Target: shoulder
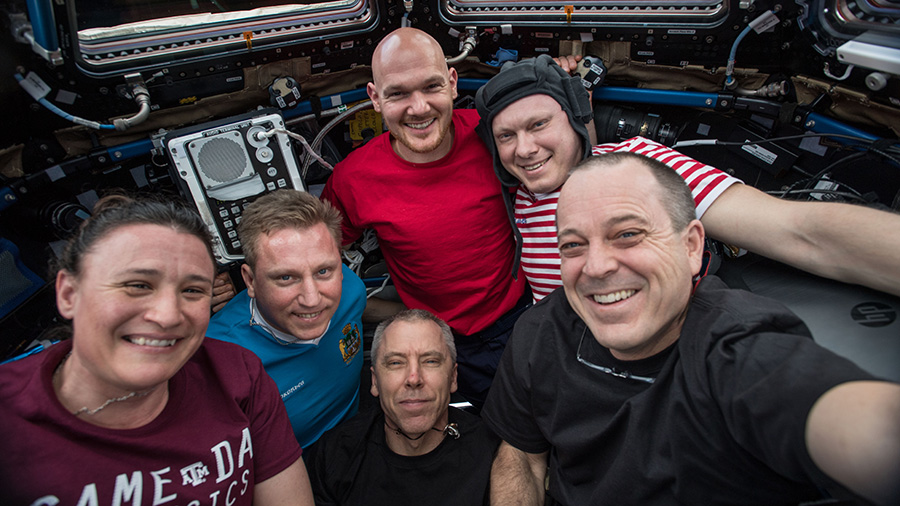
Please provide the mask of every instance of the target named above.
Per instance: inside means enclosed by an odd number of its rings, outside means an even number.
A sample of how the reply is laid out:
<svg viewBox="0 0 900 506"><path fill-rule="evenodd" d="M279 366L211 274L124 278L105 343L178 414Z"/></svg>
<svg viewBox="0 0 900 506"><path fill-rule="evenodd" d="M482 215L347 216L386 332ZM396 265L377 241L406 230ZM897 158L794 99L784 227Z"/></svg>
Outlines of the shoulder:
<svg viewBox="0 0 900 506"><path fill-rule="evenodd" d="M467 145L479 145L483 147L483 143L476 133L475 128L477 127L480 118L475 109L459 109L454 110L453 117L455 131L454 132L455 137L460 140L460 144ZM484 151L488 152L486 146Z"/></svg>
<svg viewBox="0 0 900 506"><path fill-rule="evenodd" d="M455 109L453 115L454 117L460 124L469 126L470 124L473 130L480 120L480 116L478 114L476 109Z"/></svg>
<svg viewBox="0 0 900 506"><path fill-rule="evenodd" d="M574 312L567 299L564 290L560 289L555 290L524 312L517 322L516 327L540 328L547 330L572 328L580 320Z"/></svg>
<svg viewBox="0 0 900 506"><path fill-rule="evenodd" d="M366 288L364 283L347 265L342 265L342 286L339 306L333 317L332 325L340 325L342 328L344 324L352 322L360 322L364 310L366 305Z"/></svg>
<svg viewBox="0 0 900 506"><path fill-rule="evenodd" d="M364 450L373 428L381 426L380 420L382 420L380 409L374 407L359 412L354 416L325 432L308 450L307 459L319 466L335 457L351 454L361 454Z"/></svg>
<svg viewBox="0 0 900 506"><path fill-rule="evenodd" d="M346 264L342 264L342 273L343 277L342 286L342 302L343 304L345 294L351 297L355 300L361 297L365 301L366 289L365 284L360 277L349 268Z"/></svg>
<svg viewBox="0 0 900 506"><path fill-rule="evenodd" d="M808 329L801 319L780 302L745 291L729 288L716 276L708 276L701 281L692 298L684 327L686 329L707 329L714 339L732 335L748 335L771 332L796 335L808 338L810 334Z"/></svg>
<svg viewBox="0 0 900 506"><path fill-rule="evenodd" d="M665 147L649 139L638 136L619 142L613 142L596 145L592 147L592 155L598 155L611 152L636 152L640 151L647 156L653 156L643 151L650 149L655 149Z"/></svg>
<svg viewBox="0 0 900 506"><path fill-rule="evenodd" d="M20 395L27 391L31 396L38 393L31 389L39 388L43 389L44 385L50 385L50 376L66 354L72 350L72 342L70 338L54 344L39 352L0 365L0 412L5 408L10 408L20 401L29 402L28 396Z"/></svg>
<svg viewBox="0 0 900 506"><path fill-rule="evenodd" d="M256 369L261 366L261 361L253 352L239 345L215 339L205 339L200 347L194 355L189 361L189 363L194 362L212 364L220 368L222 365L233 366L237 366L243 364L242 368L251 369Z"/></svg>
<svg viewBox="0 0 900 506"><path fill-rule="evenodd" d="M210 319L210 327L233 326L237 323L236 320L244 318L244 316L249 316L249 296L246 289L236 295L219 311L214 314Z"/></svg>
<svg viewBox="0 0 900 506"><path fill-rule="evenodd" d="M204 338L203 342L200 347L182 369L190 381L198 381L202 383L217 382L227 391L245 391L251 384L255 383L265 374L261 360L251 351L239 345L216 339Z"/></svg>
<svg viewBox="0 0 900 506"><path fill-rule="evenodd" d="M373 168L371 162L372 158L382 159L384 156L392 154L394 152L390 147L390 136L389 132L384 132L363 145L353 150L340 162L336 165L331 178L337 181L349 182L353 180L355 174L366 174Z"/></svg>
<svg viewBox="0 0 900 506"><path fill-rule="evenodd" d="M574 346L572 341L580 337L584 324L570 306L561 288L552 292L523 313L516 323L503 357L510 355L509 359L519 364L545 364L564 350Z"/></svg>

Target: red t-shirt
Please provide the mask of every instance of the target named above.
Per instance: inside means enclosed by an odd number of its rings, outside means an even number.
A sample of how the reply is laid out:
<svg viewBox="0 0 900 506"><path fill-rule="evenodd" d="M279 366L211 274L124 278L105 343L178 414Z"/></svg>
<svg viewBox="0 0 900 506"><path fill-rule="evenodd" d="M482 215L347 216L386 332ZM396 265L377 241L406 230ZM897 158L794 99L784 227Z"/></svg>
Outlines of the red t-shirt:
<svg viewBox="0 0 900 506"><path fill-rule="evenodd" d="M400 158L391 147L389 133L382 134L352 153L336 167L322 195L343 213L344 244L352 243L368 228L374 229L397 291L406 306L429 310L447 322L455 331L467 335L483 330L512 308L524 292L525 280L521 274L514 280L511 272L515 251L515 243L501 194L501 186L492 168L492 158L474 131L479 118L475 110L456 110L453 114L454 141L450 152L439 161L417 165Z"/></svg>

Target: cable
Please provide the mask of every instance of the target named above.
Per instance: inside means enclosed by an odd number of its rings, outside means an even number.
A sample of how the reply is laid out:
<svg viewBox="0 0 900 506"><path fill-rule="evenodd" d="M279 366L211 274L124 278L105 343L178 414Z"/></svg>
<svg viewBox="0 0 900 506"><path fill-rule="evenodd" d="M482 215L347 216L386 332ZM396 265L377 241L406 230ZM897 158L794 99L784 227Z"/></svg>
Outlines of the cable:
<svg viewBox="0 0 900 506"><path fill-rule="evenodd" d="M27 92L39 103L47 109L57 115L71 122L99 130L116 130L115 126L111 124L102 124L98 122L84 119L65 112L50 102L43 96L39 96L40 92L36 95L34 85L29 83L19 72L13 75L21 87ZM49 93L49 87L44 94Z"/></svg>
<svg viewBox="0 0 900 506"><path fill-rule="evenodd" d="M333 167L330 164L324 163L317 153L320 148L325 136L333 127L342 122L349 116L359 111L373 106L371 100L365 100L342 112L326 124L317 135L313 141L309 150L310 156L304 159L301 175L305 181L308 169L314 158L330 170L333 171Z"/></svg>
<svg viewBox="0 0 900 506"><path fill-rule="evenodd" d="M834 168L847 162L861 158L867 155L869 151L860 151L839 159L833 162L817 173L813 176L812 180L815 181L821 180L827 173L831 172Z"/></svg>
<svg viewBox="0 0 900 506"><path fill-rule="evenodd" d="M779 20L772 10L767 10L753 20L742 30L733 43L730 52L726 68L725 81L724 85L725 89L729 89L737 84L733 76L734 67L736 60L736 53L739 45L742 40L751 30L755 30L759 33L766 30Z"/></svg>
<svg viewBox="0 0 900 506"><path fill-rule="evenodd" d="M381 285L381 286L367 293L366 297L367 299L372 297L384 290L390 280L390 275L389 273L385 275L384 280Z"/></svg>
<svg viewBox="0 0 900 506"><path fill-rule="evenodd" d="M838 81L842 81L847 79L850 75L855 67L855 65L851 64L847 66L843 75L841 76L837 76L831 73L829 63L825 62L823 70L823 74L830 78Z"/></svg>
<svg viewBox="0 0 900 506"><path fill-rule="evenodd" d="M857 192L844 192L836 190L826 189L800 189L796 190L772 191L765 192L774 196L779 196L783 198L788 195L803 194L825 194L843 197L858 201L864 203L869 204L870 202Z"/></svg>
<svg viewBox="0 0 900 506"><path fill-rule="evenodd" d="M348 266L355 274L360 275L360 271L361 265L365 257L360 251L354 250L346 249L348 250L342 250L342 257L348 262Z"/></svg>
<svg viewBox="0 0 900 506"><path fill-rule="evenodd" d="M124 131L131 127L144 121L148 118L151 110L149 93L143 82L132 85L132 91L135 101L139 107L139 111L130 117L117 119L111 124L105 124L75 116L62 110L45 98L51 90L36 74L30 72L27 78L22 76L19 71L13 75L21 87L33 97L36 101L55 114L71 122L99 130L113 130Z"/></svg>
<svg viewBox="0 0 900 506"><path fill-rule="evenodd" d="M333 171L333 167L325 160L315 152L308 142L303 136L282 128L276 128L268 131L256 133L257 140L262 140L279 133L284 134L299 141L310 156L330 170ZM305 181L306 172L305 167L302 173L302 177Z"/></svg>
<svg viewBox="0 0 900 506"><path fill-rule="evenodd" d="M756 141L724 141L716 139L700 139L679 141L672 146L672 150L682 147L710 145L729 146L754 145L780 141L816 137L829 137L840 138L862 142L870 144L874 141L861 137L843 134L827 133L807 133L802 134L769 138Z"/></svg>

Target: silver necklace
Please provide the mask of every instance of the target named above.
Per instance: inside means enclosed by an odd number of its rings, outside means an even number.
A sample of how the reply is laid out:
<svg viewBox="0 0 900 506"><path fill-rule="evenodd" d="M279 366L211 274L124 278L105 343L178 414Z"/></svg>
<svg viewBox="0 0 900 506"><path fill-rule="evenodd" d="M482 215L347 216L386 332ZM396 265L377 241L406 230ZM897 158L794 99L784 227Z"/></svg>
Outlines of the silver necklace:
<svg viewBox="0 0 900 506"><path fill-rule="evenodd" d="M124 401L134 397L143 397L150 394L155 388L152 388L144 392L139 392L135 391L120 397L107 399L102 405L94 409L91 409L85 406L71 413L75 416L79 416L83 414L94 415L102 410L112 403ZM59 376L63 365L71 355L71 350L61 361L54 372L54 376Z"/></svg>

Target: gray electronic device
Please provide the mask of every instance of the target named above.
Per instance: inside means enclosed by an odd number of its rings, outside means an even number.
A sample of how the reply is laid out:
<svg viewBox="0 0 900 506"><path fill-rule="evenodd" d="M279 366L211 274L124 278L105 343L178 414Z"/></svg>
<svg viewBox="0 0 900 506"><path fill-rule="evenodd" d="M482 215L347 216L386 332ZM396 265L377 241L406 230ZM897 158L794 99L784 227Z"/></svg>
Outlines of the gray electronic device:
<svg viewBox="0 0 900 506"><path fill-rule="evenodd" d="M600 58L595 56L584 56L577 66L576 71L582 80L582 84L587 90L591 90L602 83L607 73L607 69Z"/></svg>
<svg viewBox="0 0 900 506"><path fill-rule="evenodd" d="M193 201L213 236L213 249L217 262L223 265L244 258L236 229L245 207L263 194L280 189L305 190L290 138L285 132L285 123L280 113L274 109L264 109L243 115L170 132L163 137L163 144L172 168L172 176L185 196ZM273 133L269 137L260 134Z"/></svg>

